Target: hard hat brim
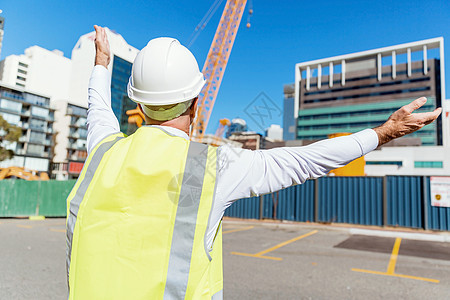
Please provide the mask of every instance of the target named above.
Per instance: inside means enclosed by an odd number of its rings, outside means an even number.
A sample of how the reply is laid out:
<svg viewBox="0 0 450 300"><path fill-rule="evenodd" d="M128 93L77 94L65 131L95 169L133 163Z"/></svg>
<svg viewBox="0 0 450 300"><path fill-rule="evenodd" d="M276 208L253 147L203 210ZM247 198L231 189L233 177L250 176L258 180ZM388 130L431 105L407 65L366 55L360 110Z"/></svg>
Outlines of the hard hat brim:
<svg viewBox="0 0 450 300"><path fill-rule="evenodd" d="M127 88L128 96L131 100L137 103L145 105L167 105L179 103L187 101L197 97L200 93L206 82L202 73L199 73L190 86L177 90L161 92L152 92L144 91L137 89L133 87L132 76L130 76Z"/></svg>

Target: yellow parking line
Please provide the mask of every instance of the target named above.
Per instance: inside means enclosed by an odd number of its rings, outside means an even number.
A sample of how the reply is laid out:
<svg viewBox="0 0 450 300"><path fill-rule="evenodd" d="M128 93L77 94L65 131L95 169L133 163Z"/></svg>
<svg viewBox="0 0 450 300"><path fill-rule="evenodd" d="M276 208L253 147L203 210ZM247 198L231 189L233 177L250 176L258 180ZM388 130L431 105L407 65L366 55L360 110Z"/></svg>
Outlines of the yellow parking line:
<svg viewBox="0 0 450 300"><path fill-rule="evenodd" d="M256 254L243 253L239 252L231 252L231 254L235 255L244 256L260 258L267 259L276 260L281 261L283 259L278 257L264 256Z"/></svg>
<svg viewBox="0 0 450 300"><path fill-rule="evenodd" d="M33 227L29 225L16 225L17 227L30 229L31 228Z"/></svg>
<svg viewBox="0 0 450 300"><path fill-rule="evenodd" d="M265 256L264 254L275 250L287 245L291 243L299 240L312 235L318 232L317 230L313 230L313 231L281 243L276 245L272 247L254 254L237 252L231 252L231 254L244 256L261 258L266 259L277 260L281 261L283 259L278 257Z"/></svg>
<svg viewBox="0 0 450 300"><path fill-rule="evenodd" d="M441 281L434 279L428 278L408 275L400 274L396 274L395 272L395 268L398 257L399 250L401 242L401 238L396 238L388 266L386 272L384 272L369 270L353 268L351 270L356 272L360 272L379 275L398 277L418 280L431 282L435 283L439 283Z"/></svg>
<svg viewBox="0 0 450 300"><path fill-rule="evenodd" d="M387 268L387 274L394 274L396 264L398 256L399 248L400 248L401 238L396 238L395 242L391 255L388 267Z"/></svg>
<svg viewBox="0 0 450 300"><path fill-rule="evenodd" d="M67 231L64 229L55 229L51 228L48 230L55 232L61 232L65 233Z"/></svg>
<svg viewBox="0 0 450 300"><path fill-rule="evenodd" d="M236 232L242 231L249 230L254 228L254 226L248 226L246 227L235 229L224 231L223 230L223 234L231 233Z"/></svg>
<svg viewBox="0 0 450 300"><path fill-rule="evenodd" d="M386 272L382 272L370 270L366 270L362 269L352 268L352 271L380 275L397 277L413 279L418 280L431 282L435 283L439 283L441 281L434 279L421 277L408 275L400 274L394 274L396 273L390 274Z"/></svg>

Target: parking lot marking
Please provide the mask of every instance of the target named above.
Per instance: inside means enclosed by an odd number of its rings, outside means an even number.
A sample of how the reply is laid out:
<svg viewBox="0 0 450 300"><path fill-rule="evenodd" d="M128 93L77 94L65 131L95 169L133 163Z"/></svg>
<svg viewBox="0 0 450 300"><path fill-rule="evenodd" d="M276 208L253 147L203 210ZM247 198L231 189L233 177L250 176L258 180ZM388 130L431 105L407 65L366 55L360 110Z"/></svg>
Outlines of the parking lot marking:
<svg viewBox="0 0 450 300"><path fill-rule="evenodd" d="M231 233L236 232L249 230L254 228L254 226L248 226L246 227L234 229L223 231L223 234Z"/></svg>
<svg viewBox="0 0 450 300"><path fill-rule="evenodd" d="M434 279L421 277L394 273L395 274L388 274L387 272L383 272L368 270L353 268L352 267L352 271L361 272L365 273L381 275L388 276L404 278L413 279L418 280L431 282L435 283L439 283L441 281Z"/></svg>
<svg viewBox="0 0 450 300"><path fill-rule="evenodd" d="M268 256L263 255L287 245L291 243L299 240L312 235L318 232L318 230L313 230L313 231L281 243L276 245L272 247L254 254L237 252L231 252L231 254L236 255L252 257L267 259L276 260L281 261L282 259L283 258Z"/></svg>
<svg viewBox="0 0 450 300"><path fill-rule="evenodd" d="M389 263L387 269L387 274L394 274L396 264L398 256L398 254L401 242L401 238L399 238L397 237L395 241L393 249L391 255Z"/></svg>
<svg viewBox="0 0 450 300"><path fill-rule="evenodd" d="M33 227L29 225L16 225L17 227L30 229L31 228Z"/></svg>
<svg viewBox="0 0 450 300"><path fill-rule="evenodd" d="M386 272L382 272L378 271L361 269L353 268L351 270L356 272L360 272L379 275L398 277L418 280L431 282L435 283L439 283L441 281L434 279L429 278L407 275L401 274L397 274L395 273L395 269L401 242L401 238L397 237L395 241L388 266Z"/></svg>
<svg viewBox="0 0 450 300"><path fill-rule="evenodd" d="M55 229L51 228L48 230L55 232L61 232L65 233L67 231L64 229Z"/></svg>

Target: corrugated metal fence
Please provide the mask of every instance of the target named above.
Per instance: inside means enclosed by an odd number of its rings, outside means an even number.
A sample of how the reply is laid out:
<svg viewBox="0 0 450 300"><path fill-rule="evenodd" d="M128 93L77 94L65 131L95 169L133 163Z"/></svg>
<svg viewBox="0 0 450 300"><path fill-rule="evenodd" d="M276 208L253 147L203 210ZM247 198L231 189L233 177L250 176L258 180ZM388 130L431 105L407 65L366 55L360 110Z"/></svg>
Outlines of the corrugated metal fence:
<svg viewBox="0 0 450 300"><path fill-rule="evenodd" d="M239 200L226 210L225 215L232 217L256 219L274 219L306 222L345 223L381 226L385 225L438 230L450 230L450 208L431 206L430 185L430 178L418 176L388 176L386 177L327 177L308 181L301 185L294 186L270 194ZM76 181L39 181L1 180L0 185L0 217L30 216L35 215L66 217L66 199Z"/></svg>
<svg viewBox="0 0 450 300"><path fill-rule="evenodd" d="M12 180L0 180L0 217L32 216L37 215L53 217L66 217L66 199L75 183L75 180L65 181L34 181Z"/></svg>
<svg viewBox="0 0 450 300"><path fill-rule="evenodd" d="M319 179L308 181L301 185L290 187L280 191L258 197L254 197L237 201L225 212L225 216L242 218L287 220L307 222L342 223L383 226L394 226L440 230L450 230L450 208L431 206L430 185L430 178L418 176L387 176L385 177L324 177Z"/></svg>

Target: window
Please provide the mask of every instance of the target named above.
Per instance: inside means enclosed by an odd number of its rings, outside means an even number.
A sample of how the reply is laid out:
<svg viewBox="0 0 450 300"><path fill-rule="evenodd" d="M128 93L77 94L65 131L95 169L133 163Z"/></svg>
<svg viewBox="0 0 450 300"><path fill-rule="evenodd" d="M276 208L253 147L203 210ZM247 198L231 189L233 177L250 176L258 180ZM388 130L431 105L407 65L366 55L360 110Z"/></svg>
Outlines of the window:
<svg viewBox="0 0 450 300"><path fill-rule="evenodd" d="M29 144L27 148L27 154L29 154L43 156L44 151L44 147L43 145L39 145Z"/></svg>
<svg viewBox="0 0 450 300"><path fill-rule="evenodd" d="M7 122L12 125L19 125L20 119L20 115L16 115L5 113L0 113L0 114L3 118Z"/></svg>
<svg viewBox="0 0 450 300"><path fill-rule="evenodd" d="M44 108L33 106L31 109L31 114L34 116L36 116L44 118L48 118L49 114L49 110Z"/></svg>
<svg viewBox="0 0 450 300"><path fill-rule="evenodd" d="M27 72L27 71L20 69L18 69L18 73L25 74L26 76Z"/></svg>
<svg viewBox="0 0 450 300"><path fill-rule="evenodd" d="M35 119L31 119L30 126L31 129L33 129L45 131L47 128L47 122L42 120Z"/></svg>
<svg viewBox="0 0 450 300"><path fill-rule="evenodd" d="M80 137L81 138L86 138L87 136L87 130L82 128L80 128L78 129L78 133Z"/></svg>
<svg viewBox="0 0 450 300"><path fill-rule="evenodd" d="M43 143L45 139L45 133L33 131L31 131L30 140L30 142L34 142Z"/></svg>
<svg viewBox="0 0 450 300"><path fill-rule="evenodd" d="M369 165L393 165L402 166L402 161L366 161L366 164Z"/></svg>
<svg viewBox="0 0 450 300"><path fill-rule="evenodd" d="M39 158L35 158L27 157L25 161L25 168L29 168L30 169L39 171L43 171L47 172L49 167L49 160L47 159Z"/></svg>
<svg viewBox="0 0 450 300"><path fill-rule="evenodd" d="M71 124L79 127L86 127L86 123L87 119L85 117L73 116L71 118Z"/></svg>
<svg viewBox="0 0 450 300"><path fill-rule="evenodd" d="M87 114L87 109L76 106L70 105L67 108L67 114L69 115L73 115L86 116Z"/></svg>
<svg viewBox="0 0 450 300"><path fill-rule="evenodd" d="M17 83L16 81L16 86L25 87L25 85L21 83Z"/></svg>
<svg viewBox="0 0 450 300"><path fill-rule="evenodd" d="M417 168L443 168L443 162L441 161L415 161L414 163L414 167Z"/></svg>
<svg viewBox="0 0 450 300"><path fill-rule="evenodd" d="M19 62L19 66L27 68L28 66L29 65L21 62Z"/></svg>
<svg viewBox="0 0 450 300"><path fill-rule="evenodd" d="M48 106L50 101L49 98L43 97L37 95L26 93L24 93L24 100L29 103L41 106Z"/></svg>
<svg viewBox="0 0 450 300"><path fill-rule="evenodd" d="M22 81L26 81L26 78L25 78L21 76L17 76L17 79Z"/></svg>
<svg viewBox="0 0 450 300"><path fill-rule="evenodd" d="M12 111L19 113L21 112L22 107L22 103L4 99L1 99L0 102L0 108L7 110Z"/></svg>

